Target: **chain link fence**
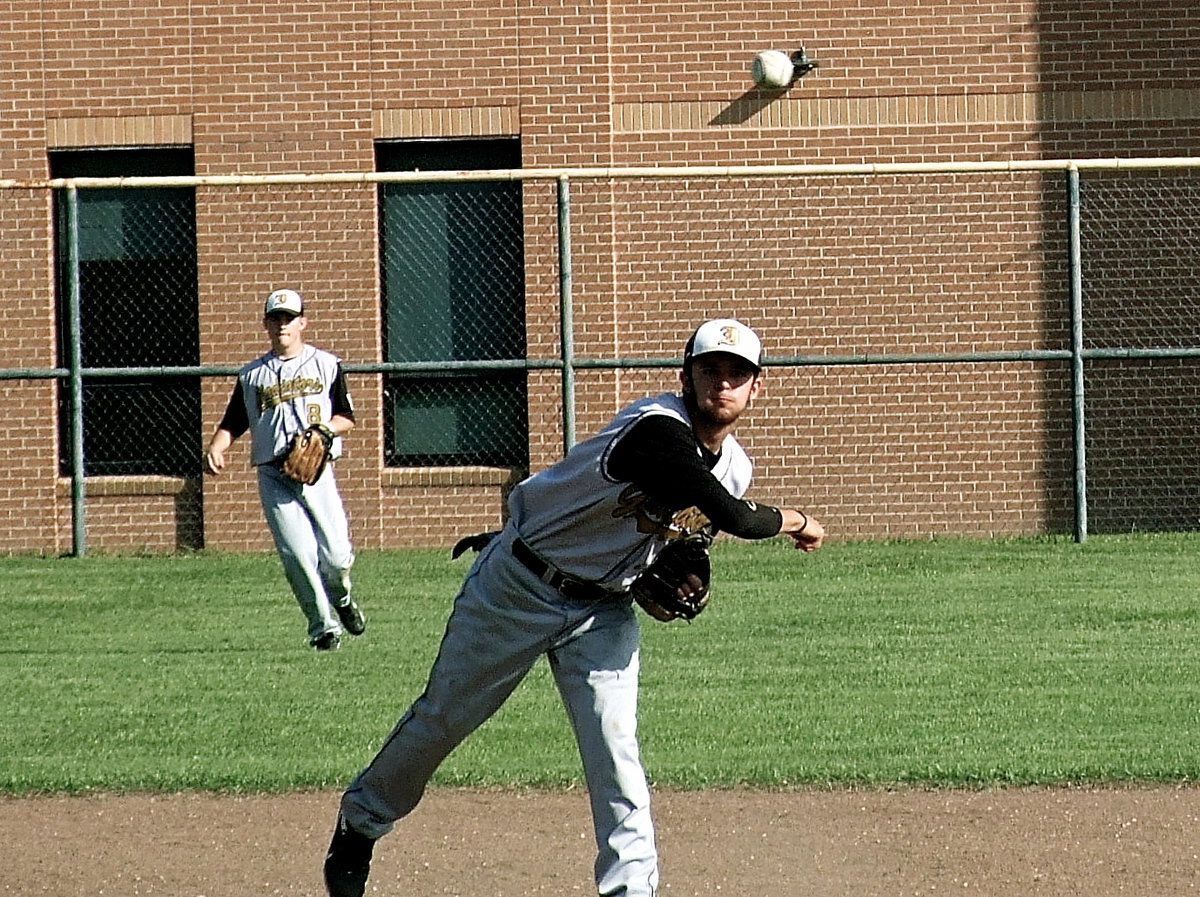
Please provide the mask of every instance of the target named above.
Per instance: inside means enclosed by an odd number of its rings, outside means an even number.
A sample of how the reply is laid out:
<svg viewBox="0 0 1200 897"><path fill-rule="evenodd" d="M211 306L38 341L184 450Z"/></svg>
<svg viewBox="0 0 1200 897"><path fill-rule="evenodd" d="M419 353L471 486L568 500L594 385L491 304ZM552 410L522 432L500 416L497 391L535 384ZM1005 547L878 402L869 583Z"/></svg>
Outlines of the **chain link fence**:
<svg viewBox="0 0 1200 897"><path fill-rule="evenodd" d="M106 478L170 478L204 506L177 545L201 547L223 511L199 489L200 453L240 365L266 348L257 317L263 295L301 271L315 302L316 342L343 355L372 434L351 469L378 483L380 472L500 468L518 475L550 463L576 438L601 426L619 404L645 391L674 388L680 341L701 318L727 314L745 319L766 336L769 380L746 444L759 461L756 491L766 500L812 495L842 533L860 537L1044 531L1086 533L1200 529L1200 484L1194 457L1200 405L1200 161L1144 160L1137 164L1092 162L962 166L885 166L344 175L325 179L154 179L117 183L75 179L0 190L0 229L52 228L56 282L40 283L36 239L8 243L7 341L21 364L0 372L4 379L53 386L58 435L35 446L74 487L76 519L83 517L94 482ZM53 310L53 346L39 344L47 310ZM49 224L38 201L52 196Z"/></svg>
<svg viewBox="0 0 1200 897"><path fill-rule="evenodd" d="M1083 305L1083 346L1091 355L1085 363L1088 507L1092 531L1193 530L1200 526L1200 466L1196 461L1200 440L1200 367L1196 358L1200 332L1200 170L1174 172L1094 172L1081 181L1081 257Z"/></svg>

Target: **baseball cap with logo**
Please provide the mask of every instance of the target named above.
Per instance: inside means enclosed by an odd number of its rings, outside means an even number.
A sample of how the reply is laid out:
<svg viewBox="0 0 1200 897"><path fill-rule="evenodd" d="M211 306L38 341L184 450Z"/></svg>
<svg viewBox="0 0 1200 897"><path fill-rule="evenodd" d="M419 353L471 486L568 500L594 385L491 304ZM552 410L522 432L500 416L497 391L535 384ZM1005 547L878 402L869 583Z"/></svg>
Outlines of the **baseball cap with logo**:
<svg viewBox="0 0 1200 897"><path fill-rule="evenodd" d="M761 370L762 351L760 338L748 327L735 319L714 319L706 322L699 327L689 340L685 348L684 359L685 367L696 357L712 353L724 353L740 357L750 362L757 370Z"/></svg>
<svg viewBox="0 0 1200 897"><path fill-rule="evenodd" d="M266 299L264 315L269 315L279 312L283 312L295 316L303 315L303 301L299 293L290 289L280 289L271 293Z"/></svg>

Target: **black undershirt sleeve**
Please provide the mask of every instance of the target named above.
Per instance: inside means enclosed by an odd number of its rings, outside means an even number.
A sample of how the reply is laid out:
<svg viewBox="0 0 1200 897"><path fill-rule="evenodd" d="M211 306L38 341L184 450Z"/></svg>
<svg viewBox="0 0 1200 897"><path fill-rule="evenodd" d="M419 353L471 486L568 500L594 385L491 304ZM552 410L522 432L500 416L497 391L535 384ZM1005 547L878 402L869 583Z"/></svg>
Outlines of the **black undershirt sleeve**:
<svg viewBox="0 0 1200 897"><path fill-rule="evenodd" d="M331 411L333 416L341 416L353 421L355 420L354 411L348 396L348 390L344 372L339 362L333 384L330 391L331 401Z"/></svg>
<svg viewBox="0 0 1200 897"><path fill-rule="evenodd" d="M698 507L718 529L744 539L763 539L779 534L783 516L777 508L734 498L710 471L719 458L698 444L691 427L676 418L662 414L649 414L639 420L617 441L608 458L607 473L616 479L633 483L652 499L672 508Z"/></svg>
<svg viewBox="0 0 1200 897"><path fill-rule="evenodd" d="M244 400L242 379L238 378L235 387L218 428L224 429L230 432L234 439L238 438L249 429L249 421Z"/></svg>

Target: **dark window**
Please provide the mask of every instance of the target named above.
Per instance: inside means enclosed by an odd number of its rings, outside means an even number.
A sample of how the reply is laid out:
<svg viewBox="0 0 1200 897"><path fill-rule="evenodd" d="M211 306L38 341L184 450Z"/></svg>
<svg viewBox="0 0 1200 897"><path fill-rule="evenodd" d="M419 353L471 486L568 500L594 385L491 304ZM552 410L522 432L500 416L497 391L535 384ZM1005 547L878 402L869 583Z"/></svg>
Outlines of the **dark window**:
<svg viewBox="0 0 1200 897"><path fill-rule="evenodd" d="M85 368L157 368L199 365L198 292L194 189L189 187L137 188L82 188L78 189L78 274L82 363ZM199 377L136 376L86 377L83 385L84 474L194 476L200 474L197 446L201 425ZM53 177L174 176L194 174L193 151L185 148L57 150L49 155ZM70 340L68 306L71 281L65 190L56 194L57 276L60 366L68 364ZM65 476L70 471L68 385L60 385L60 470Z"/></svg>
<svg viewBox="0 0 1200 897"><path fill-rule="evenodd" d="M395 184L380 185L381 262L385 356L388 362L443 362L521 360L526 354L522 198L520 181ZM385 377L385 463L390 466L457 466L472 465L528 467L527 374L521 369L396 373ZM377 145L377 168L381 171L512 169L520 167L520 143L514 139L383 142Z"/></svg>

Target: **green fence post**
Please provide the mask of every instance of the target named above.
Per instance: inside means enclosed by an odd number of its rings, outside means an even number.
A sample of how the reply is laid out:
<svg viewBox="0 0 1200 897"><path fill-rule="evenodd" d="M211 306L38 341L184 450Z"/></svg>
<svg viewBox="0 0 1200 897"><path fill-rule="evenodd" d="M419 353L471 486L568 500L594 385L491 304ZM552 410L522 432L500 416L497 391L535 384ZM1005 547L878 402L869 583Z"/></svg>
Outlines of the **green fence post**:
<svg viewBox="0 0 1200 897"><path fill-rule="evenodd" d="M1068 216L1069 256L1068 260L1071 328L1072 386L1074 454L1075 539L1079 544L1087 540L1088 526L1086 446L1086 428L1083 331L1080 174L1077 165L1067 169L1067 177L1069 212Z"/></svg>
<svg viewBox="0 0 1200 897"><path fill-rule="evenodd" d="M568 177L564 175L558 179L557 202L558 210L558 249L559 259L561 355L563 364L562 377L563 425L564 455L575 445L575 427L576 423L572 288L572 267L570 225L570 190Z"/></svg>
<svg viewBox="0 0 1200 897"><path fill-rule="evenodd" d="M78 189L73 185L67 188L66 219L66 257L68 338L67 345L69 360L70 423L71 491L73 538L73 555L80 558L86 554L86 514L83 433L83 405L79 258Z"/></svg>

